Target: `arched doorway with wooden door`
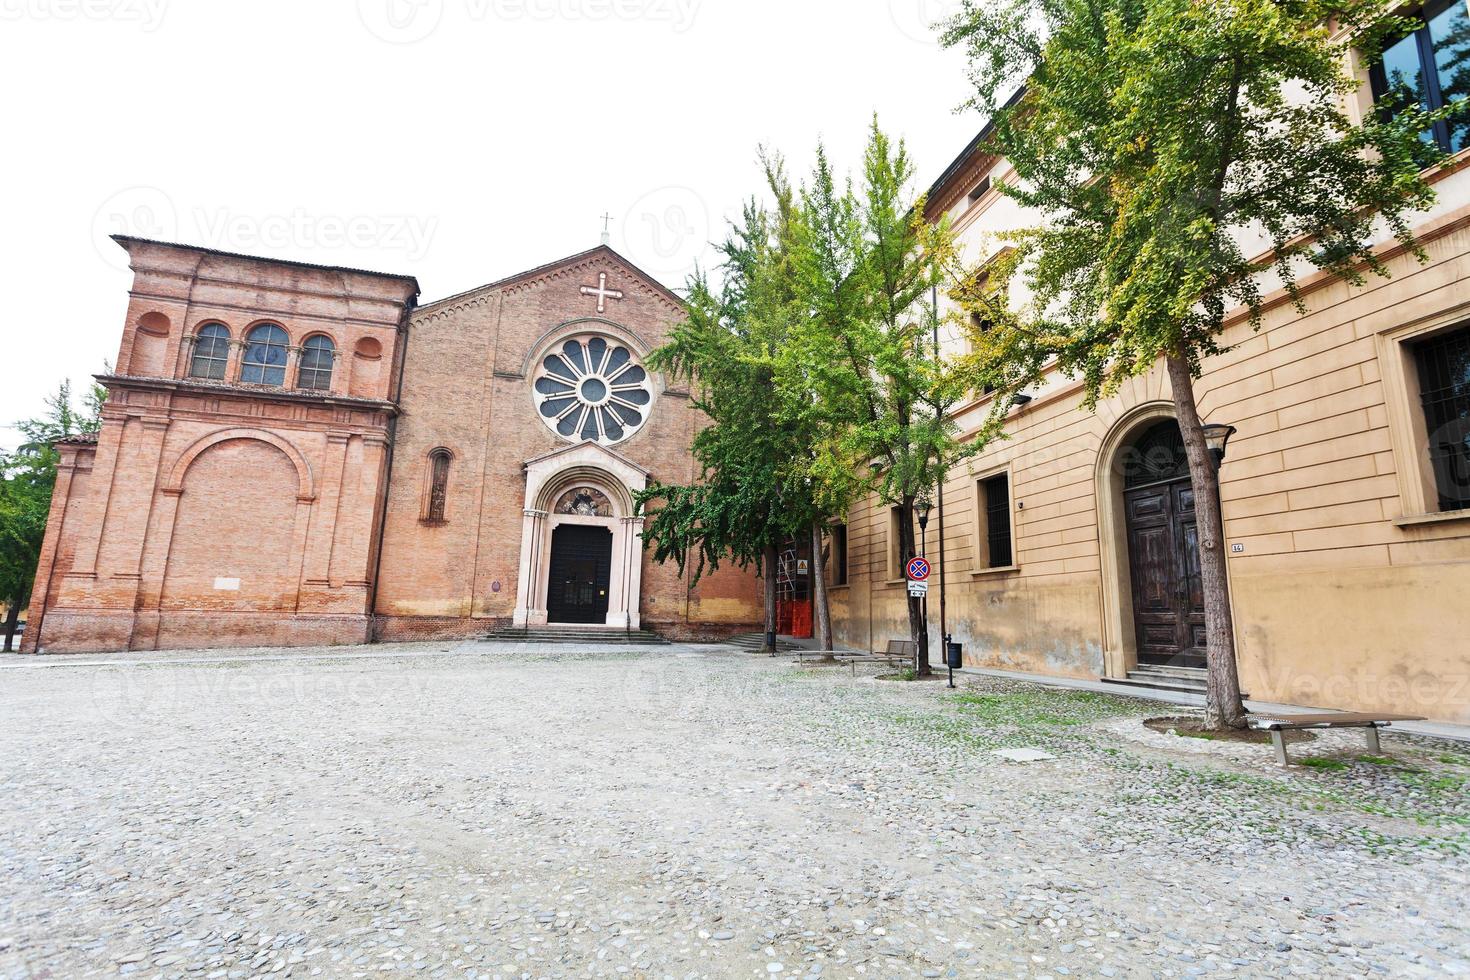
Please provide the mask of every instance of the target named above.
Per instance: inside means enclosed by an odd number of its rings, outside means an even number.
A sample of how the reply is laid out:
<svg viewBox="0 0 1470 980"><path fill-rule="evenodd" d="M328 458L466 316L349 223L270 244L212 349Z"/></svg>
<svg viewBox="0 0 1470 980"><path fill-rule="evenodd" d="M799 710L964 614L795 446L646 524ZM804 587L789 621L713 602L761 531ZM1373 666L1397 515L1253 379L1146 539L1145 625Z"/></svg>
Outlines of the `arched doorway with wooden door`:
<svg viewBox="0 0 1470 980"><path fill-rule="evenodd" d="M1203 669L1206 665L1206 631L1194 494L1181 433L1174 418L1150 421L1121 451L1119 460L1136 662L1140 667Z"/></svg>

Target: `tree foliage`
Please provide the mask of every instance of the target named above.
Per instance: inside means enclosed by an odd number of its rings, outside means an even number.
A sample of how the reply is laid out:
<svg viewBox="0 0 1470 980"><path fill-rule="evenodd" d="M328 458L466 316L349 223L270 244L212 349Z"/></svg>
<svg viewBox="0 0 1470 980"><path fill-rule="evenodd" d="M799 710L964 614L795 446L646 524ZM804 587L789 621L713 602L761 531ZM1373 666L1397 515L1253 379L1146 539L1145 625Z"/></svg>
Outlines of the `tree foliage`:
<svg viewBox="0 0 1470 980"><path fill-rule="evenodd" d="M649 356L650 366L691 384L691 403L709 418L692 442L692 452L701 469L699 480L688 485L654 484L638 496L648 515L643 536L658 562L674 560L682 570L693 561L693 580L727 560L741 566L754 564L769 576L774 570L763 568L771 550L802 528L811 516L810 494L791 465L802 453L801 415L783 406L784 391L776 387L774 361L784 341L791 309L790 235L793 195L778 157L764 159L771 206L752 199L721 248L723 280L717 289L701 271L688 282L685 320L675 326L667 343Z"/></svg>
<svg viewBox="0 0 1470 980"><path fill-rule="evenodd" d="M923 197L912 192L914 167L902 141L894 142L873 120L859 183L838 180L825 152L819 148L812 180L803 190L796 251L801 312L781 360L780 384L811 392L817 436L809 469L813 483L843 508L867 492L901 509L900 557L905 561L915 553L912 516L914 501L929 498L953 465L982 448L984 436L961 441L948 411L964 397L966 387L950 359L941 355L934 340L938 315L935 293L956 257L948 222L931 223L925 219ZM911 638L920 641L921 673L928 668L918 601L909 600Z"/></svg>
<svg viewBox="0 0 1470 980"><path fill-rule="evenodd" d="M1360 85L1350 71L1354 48L1370 54L1409 25L1380 0L966 0L963 10L948 25L944 42L969 51L975 106L993 115L994 149L1016 169L1016 179L1000 189L1039 216L1038 223L1007 236L1014 248L1004 271L1020 273L1032 297L1022 309L997 316L965 366L976 383L1014 391L1039 381L1049 362L1085 381L1087 408L1133 377L1165 363L1194 483L1208 637L1209 689L1207 720L1212 726L1245 724L1236 674L1215 464L1206 450L1192 387L1204 359L1219 352L1226 316L1243 307L1258 328L1273 278L1305 313L1301 279L1316 270L1356 285L1372 274L1388 275L1374 249L1386 232L1422 258L1408 220L1434 198L1421 173L1427 149L1419 134L1433 121L1459 109L1355 113ZM961 288L960 301L979 310L980 297Z"/></svg>
<svg viewBox="0 0 1470 980"><path fill-rule="evenodd" d="M1000 189L1044 219L1013 234L1011 267L1022 270L1034 299L1024 324L985 339L986 355L970 366L1013 383L1052 358L1087 382L1089 407L1172 352L1183 356L1197 376L1200 359L1220 352L1219 335L1227 313L1244 306L1257 326L1263 310L1262 271L1271 270L1304 312L1299 286L1303 273L1319 269L1355 284L1385 271L1373 248L1385 230L1413 248L1408 216L1430 204L1434 194L1419 172L1426 148L1419 135L1437 115L1417 108L1355 120L1359 83L1348 71L1353 47L1375 52L1384 37L1409 26L1376 0L1240 0L1001 0L982 4L967 0L944 39L969 51L977 92L972 104L994 115L994 147L1016 170L1017 179ZM1024 82L1024 96L1007 107L1003 96Z"/></svg>

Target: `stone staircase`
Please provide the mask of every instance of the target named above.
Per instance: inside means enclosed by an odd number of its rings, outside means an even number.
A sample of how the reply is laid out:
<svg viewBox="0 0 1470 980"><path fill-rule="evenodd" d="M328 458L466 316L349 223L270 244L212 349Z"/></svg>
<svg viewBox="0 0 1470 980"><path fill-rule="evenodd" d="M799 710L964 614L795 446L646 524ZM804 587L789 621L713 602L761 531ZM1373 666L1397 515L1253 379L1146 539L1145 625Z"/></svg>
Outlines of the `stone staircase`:
<svg viewBox="0 0 1470 980"><path fill-rule="evenodd" d="M641 646L668 645L669 641L654 633L644 630L627 630L605 627L568 624L551 624L546 626L524 627L506 627L493 631L483 638L489 641L546 644Z"/></svg>
<svg viewBox="0 0 1470 980"><path fill-rule="evenodd" d="M1128 672L1126 678L1101 677L1102 682L1123 686L1204 696L1207 691L1207 671L1202 668L1176 667L1143 664ZM1249 698L1248 694L1242 692L1242 698Z"/></svg>
<svg viewBox="0 0 1470 980"><path fill-rule="evenodd" d="M747 633L734 635L724 642L749 652L756 653L765 653L765 634L760 632ZM786 639L778 637L777 642L777 652L793 652L802 649L801 645Z"/></svg>

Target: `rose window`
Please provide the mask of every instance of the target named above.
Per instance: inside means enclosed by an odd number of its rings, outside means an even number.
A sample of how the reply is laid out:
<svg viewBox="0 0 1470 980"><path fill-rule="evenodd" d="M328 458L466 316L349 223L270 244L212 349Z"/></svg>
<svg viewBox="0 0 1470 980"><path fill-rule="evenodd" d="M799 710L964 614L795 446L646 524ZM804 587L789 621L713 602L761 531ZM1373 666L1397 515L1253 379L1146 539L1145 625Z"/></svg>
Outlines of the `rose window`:
<svg viewBox="0 0 1470 980"><path fill-rule="evenodd" d="M594 441L604 444L616 443L631 435L644 423L652 397L650 379L644 368L637 364L628 348L598 336L569 339L543 359L534 387L538 410L543 420L561 436L574 441Z"/></svg>

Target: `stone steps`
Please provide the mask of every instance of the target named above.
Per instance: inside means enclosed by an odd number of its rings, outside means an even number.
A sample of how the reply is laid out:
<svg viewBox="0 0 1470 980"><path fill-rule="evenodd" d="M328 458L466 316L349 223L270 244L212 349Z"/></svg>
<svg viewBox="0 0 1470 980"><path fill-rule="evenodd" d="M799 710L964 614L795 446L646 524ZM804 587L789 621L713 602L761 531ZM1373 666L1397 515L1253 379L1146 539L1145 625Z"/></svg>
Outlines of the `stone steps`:
<svg viewBox="0 0 1470 980"><path fill-rule="evenodd" d="M1102 682L1122 686L1204 696L1208 690L1207 673L1203 668L1174 667L1157 665L1142 665L1127 672L1127 678L1101 677ZM1242 698L1249 698L1248 694L1242 691Z"/></svg>
<svg viewBox="0 0 1470 980"><path fill-rule="evenodd" d="M668 645L669 641L654 633L644 630L624 630L595 626L580 627L572 625L550 625L534 627L506 627L487 634L484 638L489 641L543 644L584 644L630 646L649 646Z"/></svg>
<svg viewBox="0 0 1470 980"><path fill-rule="evenodd" d="M738 634L729 638L726 643L750 652L765 652L765 633L755 632L753 633ZM803 649L800 645L788 640L777 637L777 652L793 652Z"/></svg>

